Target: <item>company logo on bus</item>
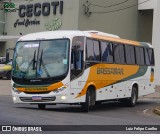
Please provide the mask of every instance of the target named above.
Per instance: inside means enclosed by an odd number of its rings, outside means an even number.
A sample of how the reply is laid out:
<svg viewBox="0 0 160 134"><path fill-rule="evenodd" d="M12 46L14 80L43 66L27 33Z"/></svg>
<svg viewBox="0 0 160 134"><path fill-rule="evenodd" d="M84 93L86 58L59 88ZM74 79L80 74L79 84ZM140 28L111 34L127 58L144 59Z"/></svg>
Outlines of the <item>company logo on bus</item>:
<svg viewBox="0 0 160 134"><path fill-rule="evenodd" d="M120 75L124 75L124 69L122 68L97 68L97 74L107 74Z"/></svg>
<svg viewBox="0 0 160 134"><path fill-rule="evenodd" d="M27 92L36 91L48 91L48 89L44 87L39 87L35 88L25 88L26 93Z"/></svg>

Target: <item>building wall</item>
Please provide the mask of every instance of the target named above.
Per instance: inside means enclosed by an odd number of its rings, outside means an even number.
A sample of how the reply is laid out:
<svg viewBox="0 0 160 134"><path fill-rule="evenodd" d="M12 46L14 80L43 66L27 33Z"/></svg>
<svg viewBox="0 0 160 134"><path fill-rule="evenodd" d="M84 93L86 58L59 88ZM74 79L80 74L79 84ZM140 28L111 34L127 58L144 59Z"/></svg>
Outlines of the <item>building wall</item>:
<svg viewBox="0 0 160 134"><path fill-rule="evenodd" d="M156 4L157 0L148 0L150 1L142 0L138 0L138 3L142 3L144 4L139 4L138 9L141 10L145 10L148 9L146 10L150 9L154 9L154 5ZM145 2L145 3L142 2L146 1Z"/></svg>
<svg viewBox="0 0 160 134"><path fill-rule="evenodd" d="M50 4L50 13L48 16L44 16L43 17L42 12L40 16L37 16L39 17L33 15L32 17L26 17L28 16L22 17L20 17L18 13L18 11L6 14L7 18L6 31L8 36L19 36L20 34L25 35L29 33L39 32L43 31L47 31L56 30L56 28L57 26L60 31L61 29L66 30L77 30L78 28L78 16L79 8L78 10L79 4L79 0L64 0L63 7L63 12L61 15L60 10L60 6L57 6L56 15L53 14L53 8ZM15 3L17 8L19 8L19 5L25 5L39 3L40 3L42 7L42 4L47 2L49 3L54 2L58 2L62 0L34 0L29 3L24 1L13 2ZM35 20L40 22L40 24L38 25L29 25L27 26L23 25L19 25L15 22L24 22L25 19L25 25L27 18L29 21L33 21ZM6 48L13 48L15 45L16 41L7 41L5 47ZM62 22L61 23L62 25L58 24L61 22L57 22L57 19ZM37 12L39 9L40 8L37 8ZM25 10L22 10L22 14L24 11ZM55 22L56 20L56 24L54 24Z"/></svg>
<svg viewBox="0 0 160 134"><path fill-rule="evenodd" d="M142 42L148 42L152 44L152 38L153 22L153 11L152 9L150 10L143 10L139 11L138 16L138 32L137 37L138 35L138 40Z"/></svg>
<svg viewBox="0 0 160 134"><path fill-rule="evenodd" d="M50 7L50 14L47 16L43 16L42 14L39 16L34 16L34 15L31 17L24 16L26 17L21 17L18 15L18 11L14 13L7 13L7 35L20 35L20 33L23 35L30 33L35 32L45 31L52 30L53 26L53 21L55 22L56 19L60 19L62 23L62 26L58 29L77 29L78 27L78 8L79 1L77 0L64 0L63 10L63 14L60 14L59 10L59 6L57 6L57 11L55 16L53 13L53 8L51 4ZM23 5L39 3L43 3L50 2L48 3L60 1L62 0L34 0L29 3L24 1L20 2L15 2L17 8L19 5ZM25 18L25 24L27 19L31 20L29 21L35 21L33 20L40 21L40 25L30 25L26 26L22 25L21 26L16 25L17 20L18 21L23 23ZM37 8L37 12L39 9L40 8ZM22 10L22 14L23 12L25 10ZM47 25L49 26L46 26Z"/></svg>
<svg viewBox="0 0 160 134"><path fill-rule="evenodd" d="M2 22L4 22L4 12L1 10L0 10L0 35L2 35L4 31L4 23L1 23ZM0 3L0 9L3 7L2 3L1 5Z"/></svg>
<svg viewBox="0 0 160 134"><path fill-rule="evenodd" d="M159 44L160 40L160 36L159 38L160 32L160 0L156 0L155 6L154 9L153 26L153 30L152 43L154 47L155 57L156 61L155 62L156 71L155 69L156 75L155 73L156 77L156 85L160 85L160 68L159 70L160 66L160 59L159 61L160 53L160 42Z"/></svg>
<svg viewBox="0 0 160 134"><path fill-rule="evenodd" d="M89 0L89 3L85 2L88 0L78 0L80 1L79 16L79 21L78 28L81 30L97 30L109 33L118 35L122 38L132 39L133 40L137 40L137 23L138 15L137 6L127 9L115 12L111 12L109 11L113 11L124 8L128 6L137 4L139 2L136 0L129 0L128 2L115 6L113 6L106 8L95 6L92 5L107 6L113 5L119 3L123 2L121 1L123 0L113 0L115 1L107 0ZM111 13L102 13L98 14L98 12L109 12ZM89 15L89 12L91 12L91 15ZM86 10L86 15L85 13ZM88 16L87 14L88 12Z"/></svg>

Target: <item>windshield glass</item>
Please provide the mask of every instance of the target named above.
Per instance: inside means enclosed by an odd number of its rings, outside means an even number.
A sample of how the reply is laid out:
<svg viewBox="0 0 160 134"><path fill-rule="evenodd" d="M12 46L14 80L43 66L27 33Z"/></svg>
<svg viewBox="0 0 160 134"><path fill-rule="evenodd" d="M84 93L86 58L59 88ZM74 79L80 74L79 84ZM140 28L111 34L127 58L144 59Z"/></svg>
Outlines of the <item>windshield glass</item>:
<svg viewBox="0 0 160 134"><path fill-rule="evenodd" d="M69 40L67 39L62 39L60 40L48 40L42 41L22 42L18 42L16 46L13 63L13 75L14 77L27 78L42 78L55 77L63 75L67 73L68 69L68 58L69 44Z"/></svg>

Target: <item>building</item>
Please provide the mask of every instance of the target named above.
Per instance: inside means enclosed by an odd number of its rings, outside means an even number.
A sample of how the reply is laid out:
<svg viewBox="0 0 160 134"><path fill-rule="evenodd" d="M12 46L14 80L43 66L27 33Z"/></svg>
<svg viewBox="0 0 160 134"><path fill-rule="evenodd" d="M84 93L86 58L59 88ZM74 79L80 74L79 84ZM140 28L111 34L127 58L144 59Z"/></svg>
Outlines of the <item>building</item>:
<svg viewBox="0 0 160 134"><path fill-rule="evenodd" d="M158 34L160 31L159 20L160 22L160 1L156 0L113 0L115 1L107 0L46 0L11 0L12 5L9 5L9 9L4 2L8 2L9 0L0 0L0 8L4 10L0 10L0 56L5 54L5 49L8 48L14 47L17 39L19 36L35 32L57 30L95 30L109 33L118 35L123 38L145 42L149 42L153 44L155 48L155 55L158 56L160 48L158 45ZM157 69L156 77L158 86L158 81L160 81L160 70ZM160 61L156 60L156 67L160 66ZM6 11L4 8L6 5Z"/></svg>

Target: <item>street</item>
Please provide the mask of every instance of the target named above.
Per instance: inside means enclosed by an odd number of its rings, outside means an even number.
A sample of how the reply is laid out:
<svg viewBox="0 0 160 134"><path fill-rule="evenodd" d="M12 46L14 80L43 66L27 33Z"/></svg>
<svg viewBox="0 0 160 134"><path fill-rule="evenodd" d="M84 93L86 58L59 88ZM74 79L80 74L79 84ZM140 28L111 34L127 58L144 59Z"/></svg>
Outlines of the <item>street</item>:
<svg viewBox="0 0 160 134"><path fill-rule="evenodd" d="M10 92L10 81L8 80L1 80L0 83L1 86L0 91L0 125L159 125L160 123L160 117L152 113L153 109L160 106L160 99L156 98L147 97L139 99L137 106L132 108L123 106L121 103L117 102L110 102L102 103L102 105L97 106L91 109L90 113L85 113L81 112L81 110L80 106L60 105L53 105L47 106L46 110L38 110L37 105L21 104L13 104L12 98ZM150 133L157 133L155 132L147 132Z"/></svg>

